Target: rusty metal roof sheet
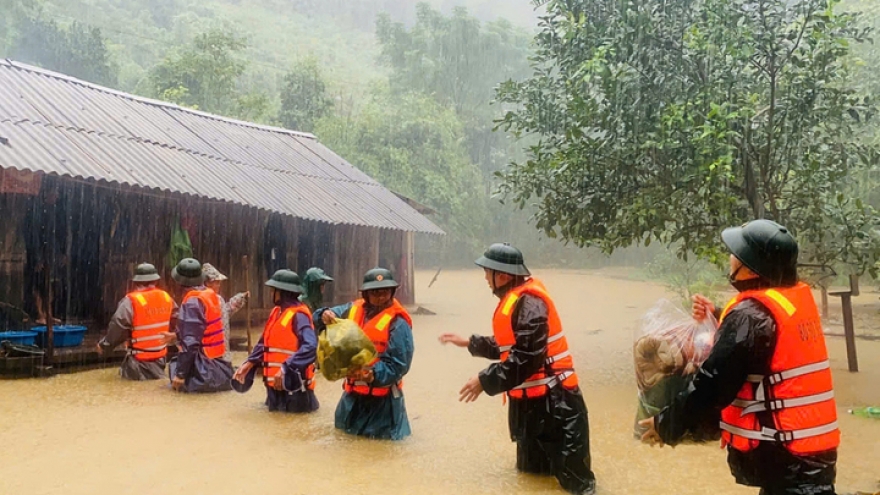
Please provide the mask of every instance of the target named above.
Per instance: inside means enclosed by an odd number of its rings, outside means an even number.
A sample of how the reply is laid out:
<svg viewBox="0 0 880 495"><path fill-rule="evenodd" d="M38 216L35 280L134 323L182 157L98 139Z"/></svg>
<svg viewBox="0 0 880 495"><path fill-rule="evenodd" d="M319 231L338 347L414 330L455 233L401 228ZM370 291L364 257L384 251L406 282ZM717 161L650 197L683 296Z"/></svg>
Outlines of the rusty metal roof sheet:
<svg viewBox="0 0 880 495"><path fill-rule="evenodd" d="M0 134L7 144L0 144L0 167L47 173L195 196L259 208L310 220L442 235L442 230L390 191L321 144L313 135L229 119L115 91L45 70L6 60L0 60Z"/></svg>

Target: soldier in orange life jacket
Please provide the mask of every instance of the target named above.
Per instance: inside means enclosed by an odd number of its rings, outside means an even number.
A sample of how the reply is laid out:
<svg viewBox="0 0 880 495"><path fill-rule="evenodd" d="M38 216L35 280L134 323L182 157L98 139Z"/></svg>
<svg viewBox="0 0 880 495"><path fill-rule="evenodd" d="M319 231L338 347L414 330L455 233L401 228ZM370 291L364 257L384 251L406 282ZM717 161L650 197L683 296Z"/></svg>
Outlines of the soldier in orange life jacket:
<svg viewBox="0 0 880 495"><path fill-rule="evenodd" d="M523 472L554 475L567 492L575 494L591 494L595 492L595 477L591 469L588 416L567 342L555 305L541 282L531 277L519 250L505 243L491 245L475 263L484 269L489 287L500 300L493 318L493 337L474 335L468 339L452 333L442 334L439 341L467 348L472 355L498 361L471 378L461 390L460 400L471 402L484 392L491 396L503 393L510 399L509 424L511 439L517 443L517 469Z"/></svg>
<svg viewBox="0 0 880 495"><path fill-rule="evenodd" d="M356 322L373 342L379 355L369 367L352 373L343 383L344 391L335 413L335 426L347 433L371 438L400 440L411 434L403 393L403 378L408 372L412 363L414 349L412 331L412 321L407 311L394 297L398 284L388 269L376 268L365 273L361 290L363 298L348 304L327 309L323 308L315 312L316 324L323 331L324 325L331 324L338 318L345 318Z"/></svg>
<svg viewBox="0 0 880 495"><path fill-rule="evenodd" d="M204 277L201 264L196 259L187 258L180 261L172 272L172 276L184 293L178 316L176 332L178 345L182 349L169 365L172 388L176 391L192 393L204 393L232 390L231 381L234 372L231 363L223 359L225 352L225 342L220 299L214 291L204 286Z"/></svg>
<svg viewBox="0 0 880 495"><path fill-rule="evenodd" d="M687 391L656 416L641 422L648 429L643 438L648 443L675 444L687 433L710 421L719 422L731 472L739 484L760 487L762 495L834 495L837 452L840 438L827 352L818 310L809 287L797 279L798 244L787 229L770 220L757 220L738 228L725 229L721 238L730 251L730 282L739 293L720 311L704 296L694 296L693 315L698 322L715 312L721 321L716 344Z"/></svg>
<svg viewBox="0 0 880 495"><path fill-rule="evenodd" d="M246 392L252 385L257 368L261 368L267 392L266 404L270 411L295 412L311 412L318 409L319 403L315 395L315 366L317 339L310 310L298 299L303 290L300 276L291 270L284 269L276 271L266 285L273 288L273 299L275 306L267 322L262 336L246 361L234 374L232 386L239 392Z"/></svg>
<svg viewBox="0 0 880 495"><path fill-rule="evenodd" d="M122 378L130 380L156 380L164 377L170 320L176 316L177 306L168 293L160 289L156 285L160 277L155 267L147 262L137 266L133 279L134 287L120 302L109 324L107 333L97 345L98 353L103 354L111 351L121 344L126 344L128 353L122 363L120 370Z"/></svg>

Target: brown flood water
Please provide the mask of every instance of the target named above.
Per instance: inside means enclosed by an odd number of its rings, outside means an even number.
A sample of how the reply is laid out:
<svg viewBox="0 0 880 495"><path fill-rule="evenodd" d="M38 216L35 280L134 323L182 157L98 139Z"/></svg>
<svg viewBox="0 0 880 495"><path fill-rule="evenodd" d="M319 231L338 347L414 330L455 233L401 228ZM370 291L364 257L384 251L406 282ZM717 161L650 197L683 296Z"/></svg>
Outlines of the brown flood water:
<svg viewBox="0 0 880 495"><path fill-rule="evenodd" d="M457 403L458 388L486 364L457 348L441 346L436 339L441 332L488 333L495 301L478 270L443 272L432 288L426 288L433 273L418 273L416 290L421 304L438 315L414 317L416 356L404 390L414 435L400 443L363 440L342 434L333 429L333 414L341 385L319 381L318 394L323 407L316 414L304 416L270 414L263 409L263 391L256 387L247 395L181 396L170 393L164 383L123 383L113 369L58 376L47 380L0 381L0 494L118 495L231 494L253 493L336 494L375 491L404 494L461 494L562 493L554 479L517 474L514 469L515 448L506 432L506 409L499 398L482 397L474 404ZM611 277L596 272L538 271L557 301L590 411L593 459L600 494L746 494L758 491L735 485L718 444L659 449L641 445L632 439L635 385L632 375L631 342L638 319L665 291L660 285ZM850 417L845 410L855 405L880 405L880 343L859 341L862 374L847 373L843 339L830 338L843 440L839 460L838 492L880 490L880 421ZM236 365L245 357L237 352Z"/></svg>

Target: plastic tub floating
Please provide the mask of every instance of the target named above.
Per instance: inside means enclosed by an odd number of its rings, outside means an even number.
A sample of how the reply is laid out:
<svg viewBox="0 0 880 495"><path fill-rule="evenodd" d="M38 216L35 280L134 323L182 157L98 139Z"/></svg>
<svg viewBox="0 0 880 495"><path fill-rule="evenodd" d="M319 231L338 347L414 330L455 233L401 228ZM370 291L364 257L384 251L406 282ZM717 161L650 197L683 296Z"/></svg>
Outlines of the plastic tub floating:
<svg viewBox="0 0 880 495"><path fill-rule="evenodd" d="M81 345L84 339L86 330L86 326L70 325L53 326L53 335L54 347L58 348L63 347L76 347ZM47 330L46 326L32 327L32 330L38 334L36 339L37 343L40 347L46 348L48 344L46 336Z"/></svg>
<svg viewBox="0 0 880 495"><path fill-rule="evenodd" d="M38 333L34 331L8 331L6 332L0 332L0 342L7 341L13 344L22 345L34 345Z"/></svg>

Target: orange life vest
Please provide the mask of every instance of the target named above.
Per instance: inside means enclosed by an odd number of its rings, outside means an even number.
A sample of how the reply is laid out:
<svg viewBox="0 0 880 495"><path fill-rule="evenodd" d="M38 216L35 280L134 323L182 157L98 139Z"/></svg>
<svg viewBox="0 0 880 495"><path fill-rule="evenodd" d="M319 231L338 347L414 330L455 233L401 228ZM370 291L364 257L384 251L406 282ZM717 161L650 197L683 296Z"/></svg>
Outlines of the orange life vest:
<svg viewBox="0 0 880 495"><path fill-rule="evenodd" d="M204 306L205 310L206 327L202 339L202 349L207 358L214 359L220 358L224 355L226 350L225 346L224 331L222 317L222 311L219 296L211 289L207 288L202 290L193 290L187 293L183 300L184 304L192 298L196 298L200 300Z"/></svg>
<svg viewBox="0 0 880 495"><path fill-rule="evenodd" d="M544 365L541 370L529 377L521 384L507 393L512 399L533 398L544 396L550 388L561 383L564 388L572 390L578 386L578 378L574 371L573 362L557 311L553 302L542 283L535 278L531 278L521 285L509 291L501 300L496 309L493 320L493 333L501 354L501 361L506 360L515 343L513 313L520 298L526 294L540 298L547 305L549 332L547 342L547 351Z"/></svg>
<svg viewBox="0 0 880 495"><path fill-rule="evenodd" d="M747 291L741 293L730 302L722 313L722 320L735 305L746 299L755 299L768 308L772 314L776 324L777 342L770 364L770 376L749 375L734 402L723 410L721 424L723 444L742 452L747 452L757 447L761 441L782 443L792 454L803 455L831 450L839 445L840 437L829 362L820 317L809 286L799 282L795 287ZM756 413L769 411L773 424L761 424Z"/></svg>
<svg viewBox="0 0 880 495"><path fill-rule="evenodd" d="M405 308L395 299L391 306L387 308L369 320L365 322L364 300L360 299L354 302L349 312L348 319L358 324L373 343L378 354L382 354L387 349L391 325L396 318L401 317L412 327L412 320ZM403 386L403 380L390 386L379 387L360 381L353 381L346 379L343 386L346 393L351 393L381 397L387 396L395 388L399 391ZM378 355L373 361L371 365L379 361Z"/></svg>
<svg viewBox="0 0 880 495"><path fill-rule="evenodd" d="M266 324L263 335L264 352L263 357L263 377L267 386L271 386L281 372L282 365L287 359L298 351L300 345L293 327L295 316L299 313L306 315L312 325L311 314L307 306L301 304L281 311L281 307L275 306ZM315 389L315 365L311 364L306 371L306 375L303 379L303 387L302 391Z"/></svg>
<svg viewBox="0 0 880 495"><path fill-rule="evenodd" d="M167 347L162 334L168 332L174 304L170 295L157 287L143 290L133 291L126 296L131 303L133 311L131 337L129 341L131 352L135 359L142 362L153 361L166 357L167 353Z"/></svg>

